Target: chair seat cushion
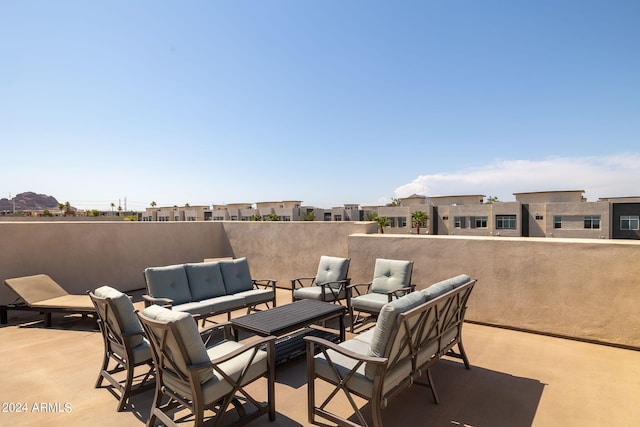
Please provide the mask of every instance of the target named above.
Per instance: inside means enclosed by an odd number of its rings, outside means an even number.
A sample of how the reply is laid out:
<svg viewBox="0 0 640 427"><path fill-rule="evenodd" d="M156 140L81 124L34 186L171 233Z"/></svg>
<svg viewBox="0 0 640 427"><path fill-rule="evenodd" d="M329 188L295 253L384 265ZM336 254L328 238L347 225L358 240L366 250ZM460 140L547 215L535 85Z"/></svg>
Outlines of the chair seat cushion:
<svg viewBox="0 0 640 427"><path fill-rule="evenodd" d="M244 298L246 305L253 305L265 302L273 301L275 295L273 290L267 289L252 289L252 290L240 292L233 296Z"/></svg>
<svg viewBox="0 0 640 427"><path fill-rule="evenodd" d="M226 312L245 307L245 300L242 296L234 295L226 295L218 297L195 302L190 302L173 306L172 309L176 311L186 312L198 316L204 315L208 316L213 313Z"/></svg>
<svg viewBox="0 0 640 427"><path fill-rule="evenodd" d="M378 313L384 305L388 303L388 297L386 294L376 293L370 293L358 296L351 299L351 305L354 310L364 311L369 312L374 312Z"/></svg>
<svg viewBox="0 0 640 427"><path fill-rule="evenodd" d="M348 388L371 398L373 391L373 380L375 376L376 366L372 364L363 364L356 371L346 384ZM384 374L384 380L383 393L385 393L393 388L410 375L411 371L411 361L407 359L394 369ZM342 355L332 350L328 350L327 352L331 361L343 378L354 368L358 361ZM321 377L333 381L337 381L336 375L333 369L327 361L323 353L319 353L315 358L315 373ZM339 344L339 346L356 353L365 356L374 356L371 352L367 343L356 339L351 339Z"/></svg>
<svg viewBox="0 0 640 427"><path fill-rule="evenodd" d="M324 296L323 300L323 287L319 286L310 286L296 289L295 290L292 296L296 299L313 299L318 300L331 301L343 299L346 297L346 292L344 289L336 293L335 297L332 291L329 287L325 287Z"/></svg>

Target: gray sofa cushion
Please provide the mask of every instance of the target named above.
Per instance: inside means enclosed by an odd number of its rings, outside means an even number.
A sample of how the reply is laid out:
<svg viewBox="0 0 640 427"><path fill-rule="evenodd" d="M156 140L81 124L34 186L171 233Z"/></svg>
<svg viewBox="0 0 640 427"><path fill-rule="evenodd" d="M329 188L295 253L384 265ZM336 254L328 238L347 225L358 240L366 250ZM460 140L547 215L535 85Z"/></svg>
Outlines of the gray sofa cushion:
<svg viewBox="0 0 640 427"><path fill-rule="evenodd" d="M315 277L315 283L318 284L329 282L334 282L347 279L350 259L330 256L321 256L317 273ZM339 287L341 284L329 284L333 287Z"/></svg>
<svg viewBox="0 0 640 427"><path fill-rule="evenodd" d="M377 293L368 293L352 298L351 301L351 305L354 310L360 310L368 312L379 312L382 307L389 302L387 294Z"/></svg>
<svg viewBox="0 0 640 427"><path fill-rule="evenodd" d="M135 309L129 296L109 286L103 286L94 290L93 294L101 298L108 298L111 300L115 314L119 320L124 333L143 333L143 328L135 312ZM133 335L124 337L129 346L133 348L143 343L144 339L144 335Z"/></svg>
<svg viewBox="0 0 640 427"><path fill-rule="evenodd" d="M382 259L376 259L374 270L374 276L371 287L371 292L380 293L384 293L410 286L413 265L413 261Z"/></svg>
<svg viewBox="0 0 640 427"><path fill-rule="evenodd" d="M470 280L469 276L465 274L462 274L457 276L449 278L433 284L427 288L420 291L425 297L427 302L464 284Z"/></svg>
<svg viewBox="0 0 640 427"><path fill-rule="evenodd" d="M225 295L218 297L176 305L172 307L172 310L187 312L195 316L208 316L215 313L220 313L227 312L242 308L245 306L245 300L242 296L234 295Z"/></svg>
<svg viewBox="0 0 640 427"><path fill-rule="evenodd" d="M180 304L192 301L192 297L184 264L175 265L160 267L152 267L146 268L144 272L147 284L148 290L152 297L159 298L168 298L174 301L174 304Z"/></svg>
<svg viewBox="0 0 640 427"><path fill-rule="evenodd" d="M141 313L153 320L164 323L173 323L178 335L181 337L184 343L188 360L184 360L181 355L180 351L175 342L170 339L167 343L168 351L172 354L171 358L176 362L183 373L187 372L187 364L197 364L210 362L206 349L198 330L196 322L192 316L185 312L170 310L157 305L151 305L143 310ZM214 377L213 369L200 371L199 376L200 382L203 383Z"/></svg>
<svg viewBox="0 0 640 427"><path fill-rule="evenodd" d="M199 301L220 296L226 295L226 291L220 266L218 262L206 262L201 263L186 264L185 268L193 301Z"/></svg>
<svg viewBox="0 0 640 427"><path fill-rule="evenodd" d="M223 260L219 262L225 286L226 292L229 295L253 289L253 284L247 259L246 257L230 260Z"/></svg>
<svg viewBox="0 0 640 427"><path fill-rule="evenodd" d="M396 321L399 314L407 311L425 302L425 296L419 292L413 292L384 305L380 311L373 334L371 345L371 352L378 357L384 357L389 338L396 327Z"/></svg>

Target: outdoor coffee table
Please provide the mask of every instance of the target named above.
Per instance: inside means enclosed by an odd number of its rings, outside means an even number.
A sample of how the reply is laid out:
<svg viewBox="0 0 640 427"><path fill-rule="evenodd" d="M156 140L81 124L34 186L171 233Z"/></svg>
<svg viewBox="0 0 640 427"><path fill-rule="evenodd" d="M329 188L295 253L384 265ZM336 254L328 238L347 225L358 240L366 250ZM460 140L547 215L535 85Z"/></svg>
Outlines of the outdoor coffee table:
<svg viewBox="0 0 640 427"><path fill-rule="evenodd" d="M236 340L238 336L238 331L249 332L263 337L272 335L278 337L276 344L276 360L281 362L292 358L293 353L297 355L304 351L304 342L301 337L308 334L319 335L328 338L331 333L308 327L312 324L337 318L339 319L339 341L345 341L345 334L344 317L347 309L341 305L316 300L304 299L288 304L230 319Z"/></svg>

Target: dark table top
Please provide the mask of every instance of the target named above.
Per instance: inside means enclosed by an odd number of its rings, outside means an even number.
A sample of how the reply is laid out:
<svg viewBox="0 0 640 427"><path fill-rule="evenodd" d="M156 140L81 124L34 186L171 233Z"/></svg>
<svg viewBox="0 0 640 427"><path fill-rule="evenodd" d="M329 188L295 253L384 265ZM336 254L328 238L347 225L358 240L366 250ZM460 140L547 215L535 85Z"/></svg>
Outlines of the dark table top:
<svg viewBox="0 0 640 427"><path fill-rule="evenodd" d="M231 324L235 328L255 333L262 336L266 336L270 335L281 336L287 333L304 327L321 320L325 320L345 314L346 308L341 305L316 300L304 299L288 304L262 311L231 319Z"/></svg>

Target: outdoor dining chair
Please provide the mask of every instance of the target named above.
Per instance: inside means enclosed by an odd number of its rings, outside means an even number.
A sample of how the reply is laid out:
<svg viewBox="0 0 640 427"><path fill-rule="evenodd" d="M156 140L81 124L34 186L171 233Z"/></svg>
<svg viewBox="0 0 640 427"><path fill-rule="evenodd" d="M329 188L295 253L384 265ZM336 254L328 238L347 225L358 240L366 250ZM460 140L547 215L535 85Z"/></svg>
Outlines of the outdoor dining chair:
<svg viewBox="0 0 640 427"><path fill-rule="evenodd" d="M154 385L154 372L152 356L149 341L145 338L143 329L135 313L133 304L129 296L109 286L102 286L88 293L90 298L94 305L98 316L98 324L102 334L104 345L103 361L95 387L100 388L105 378L120 394L117 410L122 411L127 403L129 397L140 392L151 389ZM135 367L144 367L142 378L136 377ZM124 373L125 378L121 379L115 374ZM109 365L115 362L115 366L109 369ZM134 385L135 379L139 381Z"/></svg>
<svg viewBox="0 0 640 427"><path fill-rule="evenodd" d="M147 426L152 427L158 420L167 426L177 426L172 413L174 409L178 411L186 408L193 414L195 427L203 426L205 409L213 410L213 425L218 425L232 403L241 417L235 422L243 424L267 413L270 421L275 421L275 337L260 338L245 344L226 339L211 347L206 347L195 320L190 314L172 310L153 304L137 314L150 341L157 373L155 393ZM244 387L266 376L267 403L261 402L249 394ZM209 330L216 328L229 330L229 323L213 325ZM245 406L255 409L247 414ZM241 398L246 404L241 404Z"/></svg>

